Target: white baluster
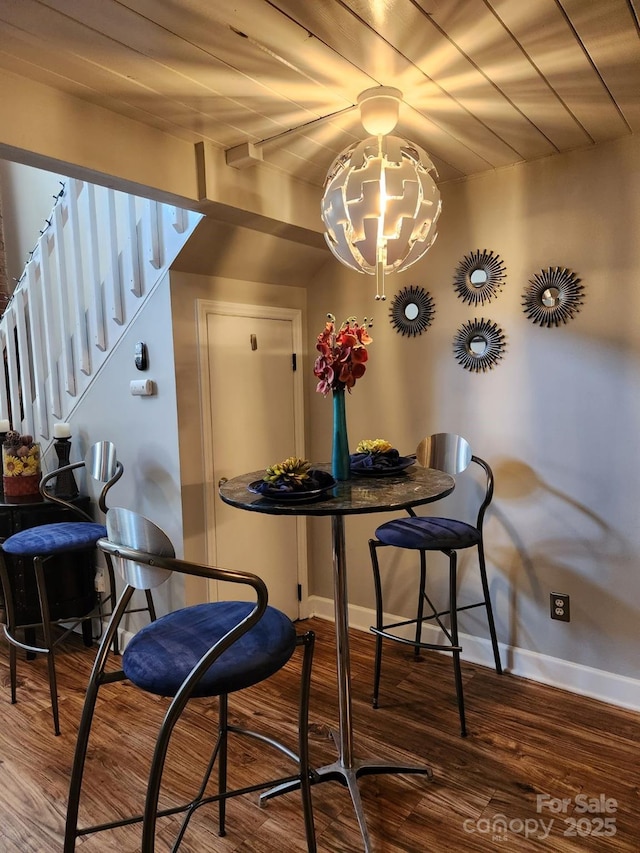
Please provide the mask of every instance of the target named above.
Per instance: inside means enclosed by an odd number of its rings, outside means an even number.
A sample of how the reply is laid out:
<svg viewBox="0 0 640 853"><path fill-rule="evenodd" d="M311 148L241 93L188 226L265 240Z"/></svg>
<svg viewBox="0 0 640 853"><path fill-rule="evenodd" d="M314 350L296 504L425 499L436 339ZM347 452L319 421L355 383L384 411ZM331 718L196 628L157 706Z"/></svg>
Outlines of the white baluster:
<svg viewBox="0 0 640 853"><path fill-rule="evenodd" d="M95 189L94 184L85 184L85 190L87 197L87 208L88 227L86 235L89 264L88 262L89 287L85 289L85 293L91 293L93 298L89 302L89 313L92 319L93 333L93 340L96 347L102 351L106 351L106 334L104 310L102 294L98 234L98 228Z"/></svg>
<svg viewBox="0 0 640 853"><path fill-rule="evenodd" d="M124 321L124 314L120 274L116 205L115 191L110 188L107 192L107 202L108 224L106 231L108 243L108 252L110 260L110 268L106 277L107 303L110 307L110 316L118 325L122 325Z"/></svg>
<svg viewBox="0 0 640 853"><path fill-rule="evenodd" d="M42 337L44 341L44 349L47 368L48 395L51 413L56 418L61 418L61 405L57 361L59 353L57 348L54 323L58 316L54 308L54 283L50 263L50 251L57 253L56 220L55 213L52 222L53 235L50 241L45 235L41 253L40 282L41 300L43 315L41 319ZM67 355L63 346L61 354L64 362Z"/></svg>
<svg viewBox="0 0 640 853"><path fill-rule="evenodd" d="M5 325L6 361L8 378L12 428L22 432L21 397L15 341L15 303L17 289L14 293L14 298L6 310L2 318Z"/></svg>
<svg viewBox="0 0 640 853"><path fill-rule="evenodd" d="M156 201L150 200L146 200L145 205L145 215L144 219L145 227L146 258L154 269L159 269L162 264L161 255L160 234L159 211L159 205Z"/></svg>
<svg viewBox="0 0 640 853"><path fill-rule="evenodd" d="M33 274L28 272L35 262L32 261L28 264L26 282L15 292L13 303L15 312L16 332L16 342L19 365L19 376L23 416L23 432L34 435L34 425L32 401L32 386L31 355L29 349L26 318L27 311L25 291L29 285L29 281Z"/></svg>
<svg viewBox="0 0 640 853"><path fill-rule="evenodd" d="M169 208L171 220L171 224L178 233L184 233L188 226L188 211L177 207L173 206Z"/></svg>
<svg viewBox="0 0 640 853"><path fill-rule="evenodd" d="M125 281L133 294L137 297L142 297L142 281L140 269L139 238L138 239L136 200L134 196L128 196L127 203L127 238L125 255L126 265Z"/></svg>
<svg viewBox="0 0 640 853"><path fill-rule="evenodd" d="M46 385L46 362L43 344L42 302L37 284L38 272L42 273L42 265L33 261L28 264L26 272L27 278L28 312L26 312L29 324L32 360L34 397L33 402L34 436L36 433L45 438L49 437L47 410ZM40 239L40 259L48 253L48 242L47 237L43 235ZM25 341L24 350L20 343L20 362L29 361L28 341ZM23 402L25 397L24 379L22 379L23 385Z"/></svg>
<svg viewBox="0 0 640 853"><path fill-rule="evenodd" d="M63 213L63 206L59 204L56 208L54 214L54 252L56 276L56 283L52 282L50 290L50 298L57 307L58 325L61 345L62 371L65 391L71 396L76 396L77 392L71 323L69 308L69 278L67 273L66 250L64 236ZM56 406L52 413L56 417L62 417L61 403L58 396L56 405L56 398L52 395L52 406ZM52 355L51 366L54 359L53 348ZM54 316L48 312L46 316Z"/></svg>
<svg viewBox="0 0 640 853"><path fill-rule="evenodd" d="M73 289L75 309L75 336L76 348L80 370L86 375L91 375L91 359L89 350L88 333L85 310L85 302L83 284L83 273L81 245L83 238L80 226L78 204L78 195L82 187L82 181L72 180L67 198L67 205L71 233L72 263L73 269L70 277L73 282Z"/></svg>

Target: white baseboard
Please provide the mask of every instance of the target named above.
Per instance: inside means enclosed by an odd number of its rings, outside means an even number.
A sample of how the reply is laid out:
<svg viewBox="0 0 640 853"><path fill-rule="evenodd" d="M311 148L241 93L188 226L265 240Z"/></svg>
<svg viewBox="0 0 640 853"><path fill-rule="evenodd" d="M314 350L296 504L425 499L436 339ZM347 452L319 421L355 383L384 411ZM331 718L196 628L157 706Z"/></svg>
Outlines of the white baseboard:
<svg viewBox="0 0 640 853"><path fill-rule="evenodd" d="M640 712L640 680L608 672L524 649L500 644L500 651L504 669L511 674L603 701L609 704ZM490 640L460 633L459 637L463 650L463 660L493 668L493 655ZM375 622L375 612L370 609L352 605L349 608L349 623L351 628L367 632ZM311 615L334 622L334 600L311 595L308 600L308 610ZM385 620L389 622L401 621L403 617L385 613ZM437 634L437 629L431 626L425 628Z"/></svg>

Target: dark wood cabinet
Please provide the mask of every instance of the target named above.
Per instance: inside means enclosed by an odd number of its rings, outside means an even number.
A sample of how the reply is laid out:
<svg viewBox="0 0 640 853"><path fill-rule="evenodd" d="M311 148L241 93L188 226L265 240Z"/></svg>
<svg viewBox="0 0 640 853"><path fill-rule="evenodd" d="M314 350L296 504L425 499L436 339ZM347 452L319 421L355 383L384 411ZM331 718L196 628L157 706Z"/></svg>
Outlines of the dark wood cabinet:
<svg viewBox="0 0 640 853"><path fill-rule="evenodd" d="M46 562L46 577L51 619L56 620L83 616L91 612L97 602L95 587L95 548L55 555ZM0 542L22 530L44 524L82 520L74 511L43 499L0 496ZM41 617L36 583L32 560L4 555L12 588L11 592L16 610L16 622L20 625L38 622ZM91 500L84 495L71 502L85 512L91 512Z"/></svg>

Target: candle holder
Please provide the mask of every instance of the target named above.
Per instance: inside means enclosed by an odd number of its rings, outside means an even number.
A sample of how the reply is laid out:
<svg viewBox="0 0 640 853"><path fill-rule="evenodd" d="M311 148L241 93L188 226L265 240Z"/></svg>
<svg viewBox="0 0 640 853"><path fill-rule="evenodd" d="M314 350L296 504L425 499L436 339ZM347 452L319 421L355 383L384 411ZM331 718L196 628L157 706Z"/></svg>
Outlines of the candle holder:
<svg viewBox="0 0 640 853"><path fill-rule="evenodd" d="M53 493L57 497L64 499L73 499L79 495L79 491L72 470L62 472L56 476ZM70 439L66 437L62 438L56 438L54 442L54 448L58 458L59 464L58 468L70 464Z"/></svg>

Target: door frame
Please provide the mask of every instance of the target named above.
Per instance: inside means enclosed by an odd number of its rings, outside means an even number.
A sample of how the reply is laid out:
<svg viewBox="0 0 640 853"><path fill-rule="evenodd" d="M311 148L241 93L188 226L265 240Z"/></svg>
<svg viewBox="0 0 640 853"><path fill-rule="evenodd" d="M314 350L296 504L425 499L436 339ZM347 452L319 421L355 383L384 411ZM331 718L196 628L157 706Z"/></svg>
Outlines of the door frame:
<svg viewBox="0 0 640 853"><path fill-rule="evenodd" d="M216 519L215 502L218 487L214 480L214 458L210 384L207 342L207 315L212 313L224 316L249 317L278 320L288 320L292 322L293 352L297 354L297 369L292 371L294 403L294 445L292 455L305 459L304 398L304 382L301 367L303 360L302 310L300 309L203 299L196 299L198 360L200 387L202 454L204 469L205 548L207 561L212 565L217 565ZM295 516L297 549L297 581L302 592L297 615L302 618L307 615L308 597L307 525L304 516ZM208 600L213 601L218 600L217 582L207 581Z"/></svg>

